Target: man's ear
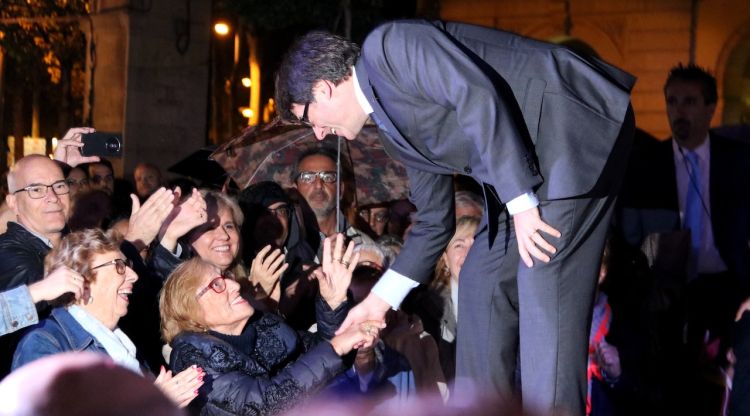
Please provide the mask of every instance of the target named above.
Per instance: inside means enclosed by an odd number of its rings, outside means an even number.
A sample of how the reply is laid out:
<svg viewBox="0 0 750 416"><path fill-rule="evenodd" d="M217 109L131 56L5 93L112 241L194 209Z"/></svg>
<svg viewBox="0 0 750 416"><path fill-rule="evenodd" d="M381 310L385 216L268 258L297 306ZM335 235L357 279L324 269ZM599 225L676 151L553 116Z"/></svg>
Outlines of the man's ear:
<svg viewBox="0 0 750 416"><path fill-rule="evenodd" d="M5 196L5 201L11 211L17 216L18 216L16 196L15 194L9 194Z"/></svg>
<svg viewBox="0 0 750 416"><path fill-rule="evenodd" d="M318 80L313 84L312 91L313 96L315 101L319 101L319 99L327 100L332 97L335 86L332 82L325 80Z"/></svg>

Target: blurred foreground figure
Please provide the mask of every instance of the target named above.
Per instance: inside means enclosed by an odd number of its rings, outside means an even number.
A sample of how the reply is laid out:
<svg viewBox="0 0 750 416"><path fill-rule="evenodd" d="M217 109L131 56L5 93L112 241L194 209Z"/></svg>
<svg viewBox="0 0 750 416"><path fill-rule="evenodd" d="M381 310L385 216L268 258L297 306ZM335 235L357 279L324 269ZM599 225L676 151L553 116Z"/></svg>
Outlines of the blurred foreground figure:
<svg viewBox="0 0 750 416"><path fill-rule="evenodd" d="M111 360L101 354L78 352L54 355L40 359L18 369L0 383L0 397L4 398L0 415L26 416L89 415L107 416L132 415L183 415L152 383L130 371L114 364Z"/></svg>

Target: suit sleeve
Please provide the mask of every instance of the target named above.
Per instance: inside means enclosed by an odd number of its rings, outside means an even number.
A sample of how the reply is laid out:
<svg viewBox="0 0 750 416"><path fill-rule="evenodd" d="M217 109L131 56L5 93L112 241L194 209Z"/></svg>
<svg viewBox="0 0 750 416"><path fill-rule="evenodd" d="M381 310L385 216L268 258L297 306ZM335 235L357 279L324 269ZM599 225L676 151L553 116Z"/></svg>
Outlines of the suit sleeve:
<svg viewBox="0 0 750 416"><path fill-rule="evenodd" d="M439 175L421 171L407 167L410 186L410 200L417 208L417 213L411 230L402 249L391 268L396 272L420 283L426 283L431 279L437 260L444 250L454 231L455 224L454 198L452 177L447 175Z"/></svg>
<svg viewBox="0 0 750 416"><path fill-rule="evenodd" d="M535 156L528 146L528 133L519 107L509 85L487 64L446 34L427 22L396 22L380 26L367 38L363 46L363 58L367 63L371 78L382 77L381 81L395 84L403 94L409 96L403 100L414 106L440 105L455 114L455 121L460 127L461 135L452 139L465 142L467 151L477 155L489 179L488 183L494 187L502 202L507 202L533 189L542 182L535 164ZM421 120L430 124L440 120Z"/></svg>

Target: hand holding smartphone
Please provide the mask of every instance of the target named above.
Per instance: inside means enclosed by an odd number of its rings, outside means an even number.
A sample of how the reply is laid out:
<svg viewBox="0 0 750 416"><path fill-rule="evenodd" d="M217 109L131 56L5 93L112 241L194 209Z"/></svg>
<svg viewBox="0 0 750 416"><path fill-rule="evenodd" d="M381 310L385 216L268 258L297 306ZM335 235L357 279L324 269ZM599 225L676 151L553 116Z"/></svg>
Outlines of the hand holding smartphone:
<svg viewBox="0 0 750 416"><path fill-rule="evenodd" d="M81 139L83 146L80 150L81 156L92 156L115 157L119 157L122 152L122 141L119 134L115 133L98 131L91 133L85 133L81 135Z"/></svg>

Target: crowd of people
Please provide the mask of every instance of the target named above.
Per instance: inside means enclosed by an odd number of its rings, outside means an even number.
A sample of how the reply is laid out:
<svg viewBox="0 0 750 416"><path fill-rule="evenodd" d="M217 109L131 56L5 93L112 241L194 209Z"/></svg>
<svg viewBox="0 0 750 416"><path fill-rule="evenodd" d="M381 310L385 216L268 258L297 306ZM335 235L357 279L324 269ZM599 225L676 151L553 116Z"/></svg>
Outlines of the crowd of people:
<svg viewBox="0 0 750 416"><path fill-rule="evenodd" d="M111 164L103 158L80 156L81 136L93 128L71 128L59 142L53 159L39 155L26 156L10 167L0 219L0 359L1 391L13 410L52 415L74 395L79 409L123 403L123 409L154 414L179 414L178 407L196 414L282 414L306 402L310 412L324 414L333 402L356 413L412 411L419 405L423 414L514 414L558 411L590 415L660 414L743 415L750 410L750 300L750 246L750 195L736 181L750 171L750 144L714 135L709 129L718 98L715 78L695 65L676 65L666 77L664 92L672 137L658 141L637 130L631 151L632 115L627 92L633 81L592 56L580 75L620 83L599 110L614 118L585 132L609 137L609 149L580 147L573 152L601 152L604 160L581 157L572 172L549 162L565 160L569 152L552 144L544 129L554 114L538 114L540 125L497 134L529 135L537 154L520 159L529 176L501 169L519 164L494 154L498 151L516 152L515 145L474 137L471 123L518 122L512 114L484 114L472 100L490 89L504 90L497 80L468 80L480 52L455 46L467 37L503 39L497 32L462 25L396 24L376 30L360 49L337 37L313 33L294 45L281 68L277 85L282 116L309 124L320 139L332 133L350 138L368 117L380 127L390 153L406 162L412 199L359 206L335 185L353 172L324 143L298 155L291 188L264 181L239 190L232 184L199 184L188 178L165 179L160 166L139 163L130 178L116 178ZM419 58L465 71L451 80L465 98L425 91L445 81L430 75L397 91L389 89L416 75L402 73L382 62L418 47L441 49ZM419 109L429 115L434 101L448 114L434 137L401 118L389 101L399 94L425 94L432 103ZM435 139L452 134L456 116L484 155L462 159L459 144ZM339 71L304 77L304 66L343 53ZM539 44L504 33L516 42L513 51L541 50ZM82 397L71 373L97 379ZM114 386L129 384L140 398L124 400ZM590 100L571 122L586 121L596 96ZM435 168L403 150L406 145L431 158ZM528 125L531 97L526 99L521 117ZM382 43L383 57L375 56L374 39ZM424 132L425 140L399 142L398 134L413 140ZM39 380L38 387L25 388L28 379ZM310 83L294 90L297 78Z"/></svg>

